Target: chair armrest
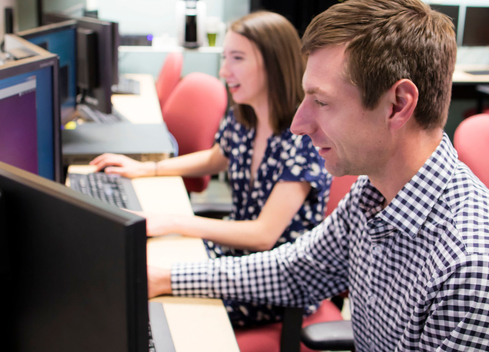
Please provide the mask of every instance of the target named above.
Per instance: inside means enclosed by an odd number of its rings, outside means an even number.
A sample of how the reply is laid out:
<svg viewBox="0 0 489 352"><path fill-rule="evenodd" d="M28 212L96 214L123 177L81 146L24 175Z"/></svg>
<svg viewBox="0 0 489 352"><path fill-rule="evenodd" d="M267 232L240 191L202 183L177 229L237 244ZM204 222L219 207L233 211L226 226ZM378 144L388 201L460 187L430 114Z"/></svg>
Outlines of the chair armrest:
<svg viewBox="0 0 489 352"><path fill-rule="evenodd" d="M335 351L354 350L354 339L351 321L347 320L345 321L337 321L318 323L307 326L301 330L301 341L309 348L315 350L326 350Z"/></svg>
<svg viewBox="0 0 489 352"><path fill-rule="evenodd" d="M489 96L489 85L477 85L476 88L477 92L487 96Z"/></svg>

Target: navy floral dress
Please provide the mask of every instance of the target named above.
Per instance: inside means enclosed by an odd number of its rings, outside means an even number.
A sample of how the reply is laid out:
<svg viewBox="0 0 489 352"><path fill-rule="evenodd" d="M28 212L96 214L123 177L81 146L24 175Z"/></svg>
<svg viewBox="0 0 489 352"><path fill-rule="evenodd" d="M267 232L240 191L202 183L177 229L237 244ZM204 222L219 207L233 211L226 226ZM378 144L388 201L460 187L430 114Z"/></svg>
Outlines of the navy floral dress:
<svg viewBox="0 0 489 352"><path fill-rule="evenodd" d="M250 174L255 134L255 128L249 129L237 122L232 111L224 118L216 135L216 141L220 146L222 152L229 160L228 174L232 191L233 208L229 220L252 220L257 219L273 188L277 182L285 181L310 182L311 190L302 206L276 243L274 248L286 242L294 242L300 235L316 226L323 220L332 177L327 172L324 166L324 160L320 157L308 136L299 136L292 134L288 128L278 135L272 135L268 140L268 144L262 161L254 178L253 185L250 187ZM274 322L281 321L283 308L226 300L224 302L233 326L251 326ZM252 253L251 251L231 248L215 244L210 241L204 241L210 258L215 258L223 256L240 256ZM308 315L315 311L317 307L313 306L305 308L305 314Z"/></svg>

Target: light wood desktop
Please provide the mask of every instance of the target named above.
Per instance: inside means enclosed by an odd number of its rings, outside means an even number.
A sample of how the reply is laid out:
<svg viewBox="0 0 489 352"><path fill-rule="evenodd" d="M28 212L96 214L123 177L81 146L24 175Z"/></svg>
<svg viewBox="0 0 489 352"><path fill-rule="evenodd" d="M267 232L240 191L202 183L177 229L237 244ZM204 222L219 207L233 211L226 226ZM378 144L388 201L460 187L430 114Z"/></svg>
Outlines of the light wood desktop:
<svg viewBox="0 0 489 352"><path fill-rule="evenodd" d="M471 74L467 72L474 71L489 71L489 65L473 65L475 64L468 65L464 65L460 64L455 66L455 71L453 77L453 84L480 84L489 83L489 74Z"/></svg>
<svg viewBox="0 0 489 352"><path fill-rule="evenodd" d="M148 124L163 123L162 115L158 97L156 92L155 83L152 75L148 74L124 74L125 77L139 81L140 85L140 95L118 94L112 94L111 100L114 107L130 121L136 124Z"/></svg>
<svg viewBox="0 0 489 352"><path fill-rule="evenodd" d="M177 352L216 352L220 351L225 352L239 351L235 336L222 301L217 299L183 298L177 297L163 296L151 299L163 303L175 347ZM169 214L192 214L192 209L190 205L183 181L180 177L150 177L136 179L132 181L142 207L144 211L153 212L163 212ZM184 237L178 234L148 239L147 246L148 265L165 268L170 267L173 262L201 261L208 258L203 242L199 239ZM70 166L69 172L84 173L94 171L92 166Z"/></svg>

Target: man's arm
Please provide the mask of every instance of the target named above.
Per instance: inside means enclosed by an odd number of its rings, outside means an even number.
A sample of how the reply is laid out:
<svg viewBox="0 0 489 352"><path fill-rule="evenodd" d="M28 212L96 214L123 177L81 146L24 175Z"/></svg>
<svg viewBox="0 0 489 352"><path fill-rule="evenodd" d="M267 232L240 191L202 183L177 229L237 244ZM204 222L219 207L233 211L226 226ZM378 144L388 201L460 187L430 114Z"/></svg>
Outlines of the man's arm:
<svg viewBox="0 0 489 352"><path fill-rule="evenodd" d="M196 297L205 297L229 299L267 304L298 306L307 306L334 295L347 289L348 257L348 250L344 248L334 248L344 243L341 237L348 234L338 221L334 227L332 217L330 217L309 233L302 236L293 244L286 244L271 251L261 252L241 257L225 257L203 262L174 264L171 273L171 286L173 295Z"/></svg>
<svg viewBox="0 0 489 352"><path fill-rule="evenodd" d="M489 314L489 256L485 254L471 254L461 263L454 263L455 271L443 276L447 279L442 284L438 293L432 303L429 316L424 327L420 343L428 349L435 350L433 342L437 342L435 351L474 351L487 350L489 343L489 330L487 321Z"/></svg>
<svg viewBox="0 0 489 352"><path fill-rule="evenodd" d="M171 285L171 269L166 269L150 266L147 267L148 285L148 297L150 298L161 295L166 294L172 294Z"/></svg>

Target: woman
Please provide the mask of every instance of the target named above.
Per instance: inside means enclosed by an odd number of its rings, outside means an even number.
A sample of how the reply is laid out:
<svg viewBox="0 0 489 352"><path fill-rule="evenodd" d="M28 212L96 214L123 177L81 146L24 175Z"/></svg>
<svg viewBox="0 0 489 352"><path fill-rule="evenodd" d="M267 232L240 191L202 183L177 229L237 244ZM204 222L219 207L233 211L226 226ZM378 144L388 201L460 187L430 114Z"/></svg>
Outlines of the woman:
<svg viewBox="0 0 489 352"><path fill-rule="evenodd" d="M219 74L226 82L232 98L232 107L227 117L223 119L216 137L216 144L210 149L154 163L140 163L123 156L109 154L98 157L92 163L99 169L129 177L164 175L201 176L207 174L215 174L227 169L233 194L233 210L228 221L195 217L141 213L147 218L148 236L178 233L204 239L210 256L214 258L225 255L237 256L256 251L268 250L286 242L293 242L302 233L318 224L323 218L325 201L331 180L309 137L293 135L289 129L294 114L304 95L301 85L304 63L300 53L300 40L294 27L283 17L277 14L263 11L250 14L233 23L224 40L223 62ZM245 326L281 320L281 308L253 305L230 301L225 301L232 323L239 326Z"/></svg>

